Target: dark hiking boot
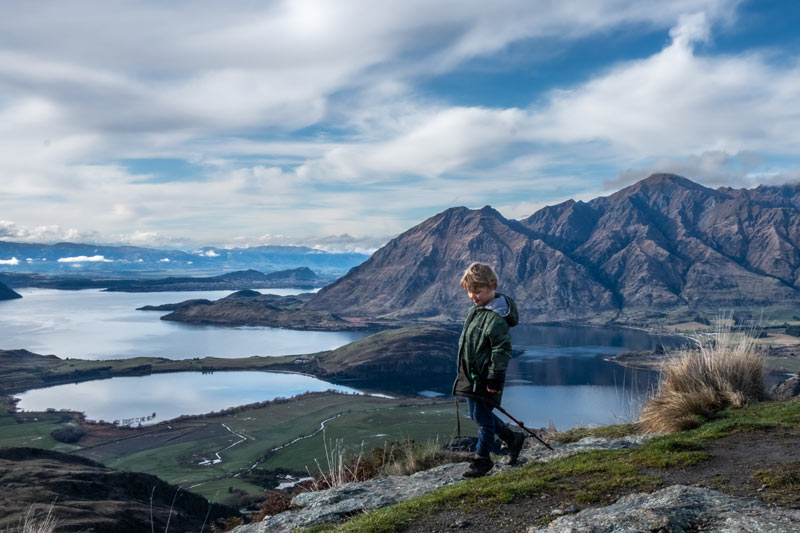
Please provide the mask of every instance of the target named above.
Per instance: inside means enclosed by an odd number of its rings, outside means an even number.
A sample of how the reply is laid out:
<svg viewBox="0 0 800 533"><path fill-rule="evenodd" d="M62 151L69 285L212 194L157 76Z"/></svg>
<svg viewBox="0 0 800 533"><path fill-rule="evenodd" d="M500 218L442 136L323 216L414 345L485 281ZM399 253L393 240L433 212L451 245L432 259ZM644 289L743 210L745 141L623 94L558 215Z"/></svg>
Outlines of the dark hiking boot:
<svg viewBox="0 0 800 533"><path fill-rule="evenodd" d="M470 468L462 476L466 478L475 478L484 476L492 469L494 465L492 461L489 457L484 457L478 456L471 461Z"/></svg>
<svg viewBox="0 0 800 533"><path fill-rule="evenodd" d="M511 442L508 443L508 450L507 465L513 465L517 464L519 456L524 444L525 440L525 435L516 431L512 431L513 435Z"/></svg>
<svg viewBox="0 0 800 533"><path fill-rule="evenodd" d="M497 428L497 434L507 447L508 452L507 465L513 465L517 463L519 455L524 443L525 438L524 434L512 430L509 426L505 424Z"/></svg>

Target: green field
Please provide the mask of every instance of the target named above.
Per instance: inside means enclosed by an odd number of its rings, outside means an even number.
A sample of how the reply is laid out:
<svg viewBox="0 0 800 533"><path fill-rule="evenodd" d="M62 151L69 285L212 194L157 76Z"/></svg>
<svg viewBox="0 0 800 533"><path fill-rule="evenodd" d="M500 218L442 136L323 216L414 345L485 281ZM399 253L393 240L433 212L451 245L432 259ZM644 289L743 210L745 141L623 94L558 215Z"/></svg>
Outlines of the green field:
<svg viewBox="0 0 800 533"><path fill-rule="evenodd" d="M283 468L300 472L315 468L315 458L325 467L323 433L297 442L272 454L269 450L315 432L324 420L328 420L324 434L328 441L340 439L347 448L357 453L363 441L366 452L389 441L416 440L420 442L438 438L442 443L454 435L456 424L454 403L433 400L393 399L330 393L320 393L219 417L208 417L125 433L124 437L110 437L103 441L95 436L92 441L96 446L84 450L111 468L154 474L168 482L180 485L215 501L228 497L230 489L243 490L250 494L259 494L263 489L248 480L233 476L256 465L261 469ZM5 402L0 411L0 446L31 446L68 452L78 450L79 446L56 442L51 435L52 430L76 424L67 413L24 413L24 423L8 414ZM220 454L221 463L201 465L202 461L216 458L215 452ZM474 432L473 424L465 420L464 433ZM233 433L246 437L244 441L224 450L242 439Z"/></svg>
<svg viewBox="0 0 800 533"><path fill-rule="evenodd" d="M456 434L456 417L454 404L449 402L444 404L423 406L389 408L373 411L349 414L331 421L326 427L325 438L329 444L340 440L347 450L352 453L358 453L363 442L363 448L366 453L376 447L383 447L387 442L407 440L422 442L432 439L436 439L445 444ZM323 434L321 433L312 438L301 441L290 447L278 452L258 466L269 469L281 467L304 471L306 466L313 472L315 468L314 458L318 459L322 467L326 467L324 452ZM467 434L474 434L474 425L465 420L462 424L462 433Z"/></svg>
<svg viewBox="0 0 800 533"><path fill-rule="evenodd" d="M77 449L77 446L61 443L53 439L51 432L59 428L69 425L76 426L70 414L54 412L25 413L25 422L21 423L8 413L9 404L5 397L0 397L0 447L32 447L67 452Z"/></svg>

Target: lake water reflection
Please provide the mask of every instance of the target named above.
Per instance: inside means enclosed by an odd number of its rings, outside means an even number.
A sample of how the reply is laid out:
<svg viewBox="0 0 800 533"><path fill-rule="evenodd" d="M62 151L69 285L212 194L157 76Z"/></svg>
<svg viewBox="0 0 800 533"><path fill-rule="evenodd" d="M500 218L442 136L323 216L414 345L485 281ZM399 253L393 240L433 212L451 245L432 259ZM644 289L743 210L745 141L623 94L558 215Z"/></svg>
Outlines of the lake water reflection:
<svg viewBox="0 0 800 533"><path fill-rule="evenodd" d="M94 359L151 356L182 358L209 356L230 357L311 353L334 348L365 336L365 332L316 332L283 330L271 328L233 328L185 325L158 320L162 313L136 311L136 307L182 301L191 298L218 299L230 292L113 293L96 290L68 291L22 288L23 299L0 302L0 349L23 348L39 353ZM642 399L657 378L654 372L632 371L604 359L623 350L653 348L657 343L676 344L675 339L659 339L637 330L542 326L519 326L511 330L514 348L522 353L511 360L503 404L510 412L532 427L545 427L551 420L559 429L581 424L605 424L633 418ZM26 392L21 407L28 410L58 406L87 412L90 417L111 420L157 413L159 420L189 413L200 413L315 390L323 390L332 386L313 378L257 372L218 372L210 376L194 373L111 379ZM448 377L434 392L449 394L452 382ZM291 295L300 291L286 289L269 292Z"/></svg>
<svg viewBox="0 0 800 533"><path fill-rule="evenodd" d="M582 425L617 423L629 421L636 416L643 400L655 384L658 376L655 372L631 370L605 359L622 351L651 349L660 343L669 347L681 344L677 338L658 338L639 330L548 326L519 326L511 330L514 348L523 352L510 361L503 404L508 411L531 427L545 427L551 422L559 429Z"/></svg>
<svg viewBox="0 0 800 533"><path fill-rule="evenodd" d="M82 412L91 420L119 421L125 425L151 424L175 418L184 414L202 414L231 407L270 400L280 397L290 397L311 391L335 390L348 393L356 393L355 389L331 384L312 377L296 374L234 371L203 374L196 372L184 372L136 377L122 377L56 386L32 390L15 396L21 399L17 407L26 411L40 411L59 406Z"/></svg>
<svg viewBox="0 0 800 533"><path fill-rule="evenodd" d="M254 355L285 355L311 353L335 348L366 336L365 332L311 332L262 327L224 327L189 325L159 320L165 312L137 311L138 307L171 303L203 298L213 300L229 295L232 291L209 291L136 293L104 292L98 289L67 291L44 289L18 289L23 299L0 301L0 349L24 348L36 353L86 359L109 359L150 356L178 359L209 356L224 357L248 357ZM304 292L296 289L265 289L259 292L286 295Z"/></svg>

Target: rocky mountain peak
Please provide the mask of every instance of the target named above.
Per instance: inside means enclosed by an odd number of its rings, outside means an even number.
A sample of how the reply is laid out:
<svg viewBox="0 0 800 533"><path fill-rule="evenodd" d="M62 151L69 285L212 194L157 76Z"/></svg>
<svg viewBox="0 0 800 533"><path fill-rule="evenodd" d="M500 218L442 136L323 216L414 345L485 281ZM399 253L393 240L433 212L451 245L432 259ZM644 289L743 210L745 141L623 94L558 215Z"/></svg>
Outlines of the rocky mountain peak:
<svg viewBox="0 0 800 533"><path fill-rule="evenodd" d="M628 203L639 203L661 210L670 209L675 210L687 204L695 205L709 202L714 203L725 200L724 193L703 186L683 177L672 174L654 174L607 197L594 200L591 203L609 208L626 208Z"/></svg>

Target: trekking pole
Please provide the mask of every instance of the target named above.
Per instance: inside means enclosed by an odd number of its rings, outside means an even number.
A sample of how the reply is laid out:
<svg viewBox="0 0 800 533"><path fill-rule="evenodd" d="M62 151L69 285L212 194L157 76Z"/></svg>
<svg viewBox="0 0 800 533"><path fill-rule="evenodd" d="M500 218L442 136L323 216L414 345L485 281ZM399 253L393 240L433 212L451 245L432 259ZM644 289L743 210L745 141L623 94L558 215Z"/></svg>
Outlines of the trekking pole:
<svg viewBox="0 0 800 533"><path fill-rule="evenodd" d="M531 435L542 444L546 447L552 451L554 451L552 447L538 436L535 432L528 428L520 421L515 418L510 414L503 408L497 405L496 408L514 422Z"/></svg>

